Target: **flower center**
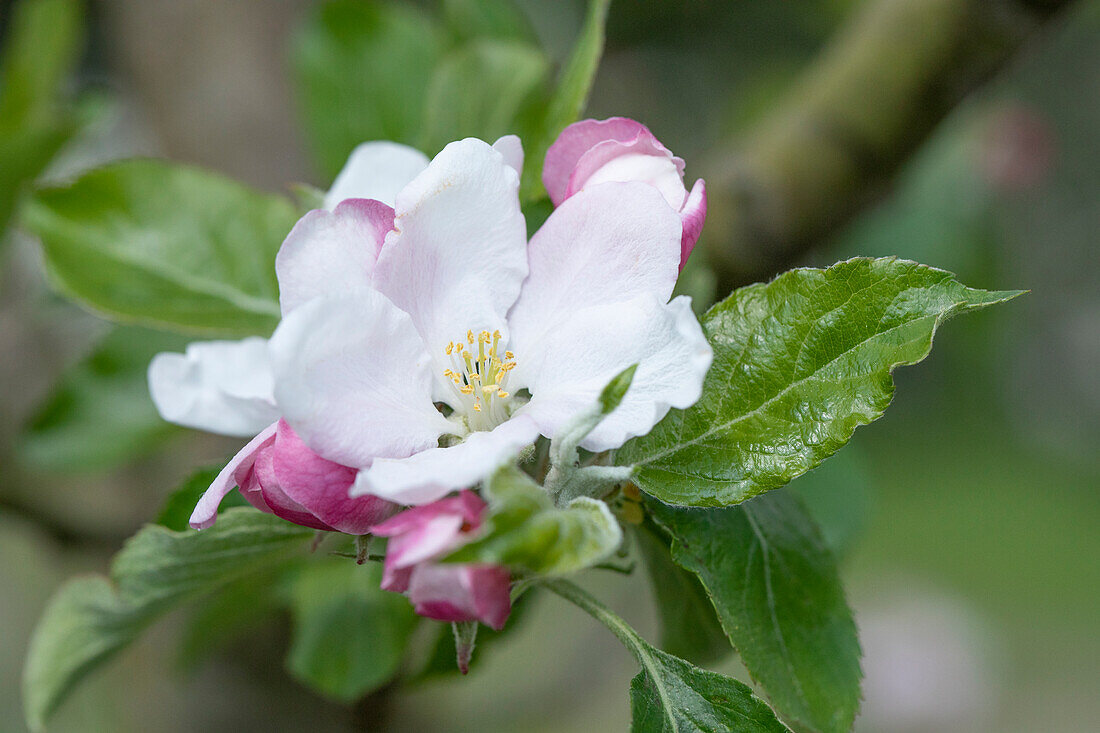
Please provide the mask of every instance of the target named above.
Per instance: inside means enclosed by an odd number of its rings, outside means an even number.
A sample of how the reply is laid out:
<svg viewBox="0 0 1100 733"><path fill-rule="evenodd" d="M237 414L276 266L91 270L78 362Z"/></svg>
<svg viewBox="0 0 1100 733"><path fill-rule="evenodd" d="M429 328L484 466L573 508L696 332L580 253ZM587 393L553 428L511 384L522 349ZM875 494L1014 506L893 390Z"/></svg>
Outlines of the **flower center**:
<svg viewBox="0 0 1100 733"><path fill-rule="evenodd" d="M511 395L505 390L509 372L515 367L514 354L506 350L501 358L498 352L501 335L499 331L492 332L483 331L475 335L471 329L464 340L447 343L445 352L452 366L442 373L449 381L471 431L490 430L508 419L509 413L508 407Z"/></svg>

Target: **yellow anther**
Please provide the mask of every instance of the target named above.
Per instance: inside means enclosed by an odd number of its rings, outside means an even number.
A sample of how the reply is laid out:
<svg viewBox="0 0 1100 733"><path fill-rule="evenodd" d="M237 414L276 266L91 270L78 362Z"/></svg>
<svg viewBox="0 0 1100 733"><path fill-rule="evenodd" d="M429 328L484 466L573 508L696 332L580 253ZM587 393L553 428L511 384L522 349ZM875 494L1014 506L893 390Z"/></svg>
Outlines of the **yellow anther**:
<svg viewBox="0 0 1100 733"><path fill-rule="evenodd" d="M460 355L463 351L464 351L465 347L464 343L458 342L460 343L455 344L455 348Z"/></svg>
<svg viewBox="0 0 1100 733"><path fill-rule="evenodd" d="M515 358L515 356L513 352L509 351L505 351L505 359L506 359L510 360Z"/></svg>
<svg viewBox="0 0 1100 733"><path fill-rule="evenodd" d="M461 393L466 395L473 394L474 390L473 385L465 385L460 388Z"/></svg>
<svg viewBox="0 0 1100 733"><path fill-rule="evenodd" d="M481 412L481 407L480 403L476 403L473 405L473 409L478 412Z"/></svg>
<svg viewBox="0 0 1100 733"><path fill-rule="evenodd" d="M473 331L468 329L467 334L467 342L472 345L474 342L474 338Z"/></svg>
<svg viewBox="0 0 1100 733"><path fill-rule="evenodd" d="M455 347L455 346L454 342L449 342L447 346L446 347L445 352L448 356L452 354Z"/></svg>
<svg viewBox="0 0 1100 733"><path fill-rule="evenodd" d="M504 390L498 388L497 396L503 399L508 397L510 393L503 391Z"/></svg>
<svg viewBox="0 0 1100 733"><path fill-rule="evenodd" d="M499 390L498 385L494 384L482 386L482 390L485 395L489 395L495 390Z"/></svg>
<svg viewBox="0 0 1100 733"><path fill-rule="evenodd" d="M478 338L480 343L489 343L491 339L491 335L486 329L480 332Z"/></svg>

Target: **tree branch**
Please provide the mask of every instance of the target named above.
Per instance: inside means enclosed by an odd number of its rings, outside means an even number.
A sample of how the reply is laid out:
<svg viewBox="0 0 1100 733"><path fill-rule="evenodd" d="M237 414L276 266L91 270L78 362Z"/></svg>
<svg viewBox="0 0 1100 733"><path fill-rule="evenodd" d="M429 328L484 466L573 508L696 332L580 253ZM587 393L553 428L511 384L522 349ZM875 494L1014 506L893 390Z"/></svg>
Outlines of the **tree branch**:
<svg viewBox="0 0 1100 733"><path fill-rule="evenodd" d="M780 104L741 139L724 145L710 158L717 166L706 172L711 205L708 255L718 275L720 293L747 283L768 278L791 265L872 199L910 154L965 95L1002 67L1054 11L1067 4L1058 0L869 0L841 30Z"/></svg>

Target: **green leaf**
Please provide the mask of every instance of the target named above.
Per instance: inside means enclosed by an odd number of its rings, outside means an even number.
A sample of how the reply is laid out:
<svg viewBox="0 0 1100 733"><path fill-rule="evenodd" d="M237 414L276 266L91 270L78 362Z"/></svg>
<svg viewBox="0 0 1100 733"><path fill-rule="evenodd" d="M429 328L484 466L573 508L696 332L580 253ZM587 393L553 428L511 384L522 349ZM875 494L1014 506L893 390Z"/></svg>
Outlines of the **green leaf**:
<svg viewBox="0 0 1100 733"><path fill-rule="evenodd" d="M11 25L0 64L0 132L9 133L16 127L39 124L52 118L57 111L63 86L75 69L81 51L83 23L82 5L78 0L24 0L15 4Z"/></svg>
<svg viewBox="0 0 1100 733"><path fill-rule="evenodd" d="M545 155L550 146L564 128L579 118L586 105L603 51L606 22L611 0L589 0L587 14L579 37L561 75L556 88L549 101L539 134L525 141L526 159L531 162L524 167L522 191L522 200L542 198L545 194L540 178Z"/></svg>
<svg viewBox="0 0 1100 733"><path fill-rule="evenodd" d="M767 704L754 695L749 687L738 681L694 666L683 660L652 647L621 619L580 588L566 581L557 580L544 583L549 589L577 605L609 628L621 641L641 665L642 671L631 681L632 732L637 733L726 733L731 730L740 733L781 733L790 731L775 716Z"/></svg>
<svg viewBox="0 0 1100 733"><path fill-rule="evenodd" d="M295 36L291 57L302 115L321 169L330 180L341 168L355 145L368 140L388 140L416 145L423 128L426 90L444 46L443 34L431 17L410 5L369 0L335 0L321 4Z"/></svg>
<svg viewBox="0 0 1100 733"><path fill-rule="evenodd" d="M490 513L477 538L445 558L446 562L485 563L501 564L539 575L557 575L573 572L601 562L616 550L622 539L621 529L604 502L583 497L574 500L562 509L555 508L547 493L516 466L505 465L487 481L484 491L489 503Z"/></svg>
<svg viewBox="0 0 1100 733"><path fill-rule="evenodd" d="M252 509L234 509L224 513L214 527L203 531L174 532L155 525L145 527L127 543L111 564L110 579L98 576L78 578L65 584L52 598L32 636L24 672L23 691L25 712L29 728L38 731L78 681L131 641L155 619L183 601L285 559L308 543L314 532Z"/></svg>
<svg viewBox="0 0 1100 733"><path fill-rule="evenodd" d="M437 151L452 140L475 137L491 142L504 134L518 134L525 138L529 124L523 115L539 98L544 89L550 66L548 59L537 47L523 41L483 39L474 41L448 54L435 70L427 92L427 106L425 127L420 147L429 152Z"/></svg>
<svg viewBox="0 0 1100 733"><path fill-rule="evenodd" d="M638 528L634 535L647 569L657 606L661 629L660 649L697 664L704 664L730 654L730 645L715 613L714 606L696 576L673 563L668 542L661 531L648 522Z"/></svg>
<svg viewBox="0 0 1100 733"><path fill-rule="evenodd" d="M108 333L89 355L65 373L48 398L32 417L20 436L16 452L20 460L36 470L75 472L101 471L123 464L151 451L182 432L179 428L163 421L150 399L146 376L150 360L159 351L183 351L187 338L134 327L119 327Z"/></svg>
<svg viewBox="0 0 1100 733"><path fill-rule="evenodd" d="M270 333L279 318L278 288L274 270L274 255L298 217L295 205L285 198L264 194L206 171L155 160L133 160L112 164L86 173L70 186L41 190L27 203L24 224L42 239L49 271L57 285L67 294L116 319L205 334L241 335Z"/></svg>
<svg viewBox="0 0 1100 733"><path fill-rule="evenodd" d="M291 583L290 594L294 631L287 659L288 671L297 679L325 696L345 702L351 702L387 683L396 675L404 654L409 635L415 624L416 618L408 601L401 595L380 589L381 567L378 563L357 564L343 558L327 558L305 565Z"/></svg>
<svg viewBox="0 0 1100 733"><path fill-rule="evenodd" d="M0 237L4 231L24 188L39 175L77 129L75 115L64 103L63 86L75 69L82 44L82 8L78 0L24 0L15 5L0 64Z"/></svg>
<svg viewBox="0 0 1100 733"><path fill-rule="evenodd" d="M513 0L443 0L442 7L444 21L454 37L461 41L469 41L478 38L490 38L520 40L534 43L536 39L533 29L525 16Z"/></svg>
<svg viewBox="0 0 1100 733"><path fill-rule="evenodd" d="M855 428L881 417L893 394L892 369L921 361L929 352L936 329L949 316L1009 300L1021 292L990 292L963 287L950 273L903 260L857 258L821 270L808 268L789 271L770 282L740 289L706 313L702 324L714 351L714 361L704 383L701 399L690 409L672 412L648 434L626 444L615 459L622 465L636 464L635 480L642 489L667 503L700 506L729 505L783 485L822 462L850 439Z"/></svg>
<svg viewBox="0 0 1100 733"><path fill-rule="evenodd" d="M850 731L860 700L860 650L856 629L846 602L832 553L797 498L785 490L758 497L734 507L706 510L672 507L650 499L646 503L651 514L672 538L673 560L697 575L713 601L723 628L749 671L781 713L822 732Z"/></svg>

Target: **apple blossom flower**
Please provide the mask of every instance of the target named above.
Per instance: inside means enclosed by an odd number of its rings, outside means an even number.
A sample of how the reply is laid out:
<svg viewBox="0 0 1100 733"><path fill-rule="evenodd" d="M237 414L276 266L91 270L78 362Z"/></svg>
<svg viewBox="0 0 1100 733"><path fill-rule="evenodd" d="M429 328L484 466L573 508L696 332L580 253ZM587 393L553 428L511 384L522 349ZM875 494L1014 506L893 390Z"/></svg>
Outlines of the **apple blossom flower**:
<svg viewBox="0 0 1100 733"><path fill-rule="evenodd" d="M457 495L409 509L370 529L372 534L390 538L387 546L381 588L407 594L418 615L443 621L480 621L497 630L502 628L510 612L510 575L505 567L485 564L441 564L434 561L466 544L480 528L487 504L472 491L464 490Z"/></svg>
<svg viewBox="0 0 1100 733"><path fill-rule="evenodd" d="M150 367L151 390L162 415L175 422L233 435L259 434L229 463L191 517L194 526L208 526L236 478L250 499L298 522L303 516L276 497L279 489L323 524L340 529L339 517L320 511L322 495L412 505L434 502L454 490L470 488L541 435L550 437L595 401L604 385L627 366L638 364L631 388L617 409L580 443L586 450L606 451L650 430L672 407L683 408L697 401L712 354L685 296L669 301L680 265L684 224L660 188L637 180L588 185L563 200L528 244L517 193L523 150L512 135L490 145L472 138L450 144L429 163L418 152L390 143L369 143L357 149L320 210L306 214L289 234L275 260L283 318L266 347L262 339L195 344L184 354L159 354ZM326 468L312 493L284 477L299 472L266 473L266 454L280 455L280 434L297 460ZM387 200L354 197L362 190Z"/></svg>
<svg viewBox="0 0 1100 733"><path fill-rule="evenodd" d="M682 226L680 270L684 266L701 233L707 209L705 182L701 179L697 180L689 193L683 184L684 160L675 156L659 142L646 126L627 118L613 117L605 120L583 120L567 126L547 152L542 178L551 200L556 206L580 191L610 181L643 181L657 188L671 207L681 214Z"/></svg>

